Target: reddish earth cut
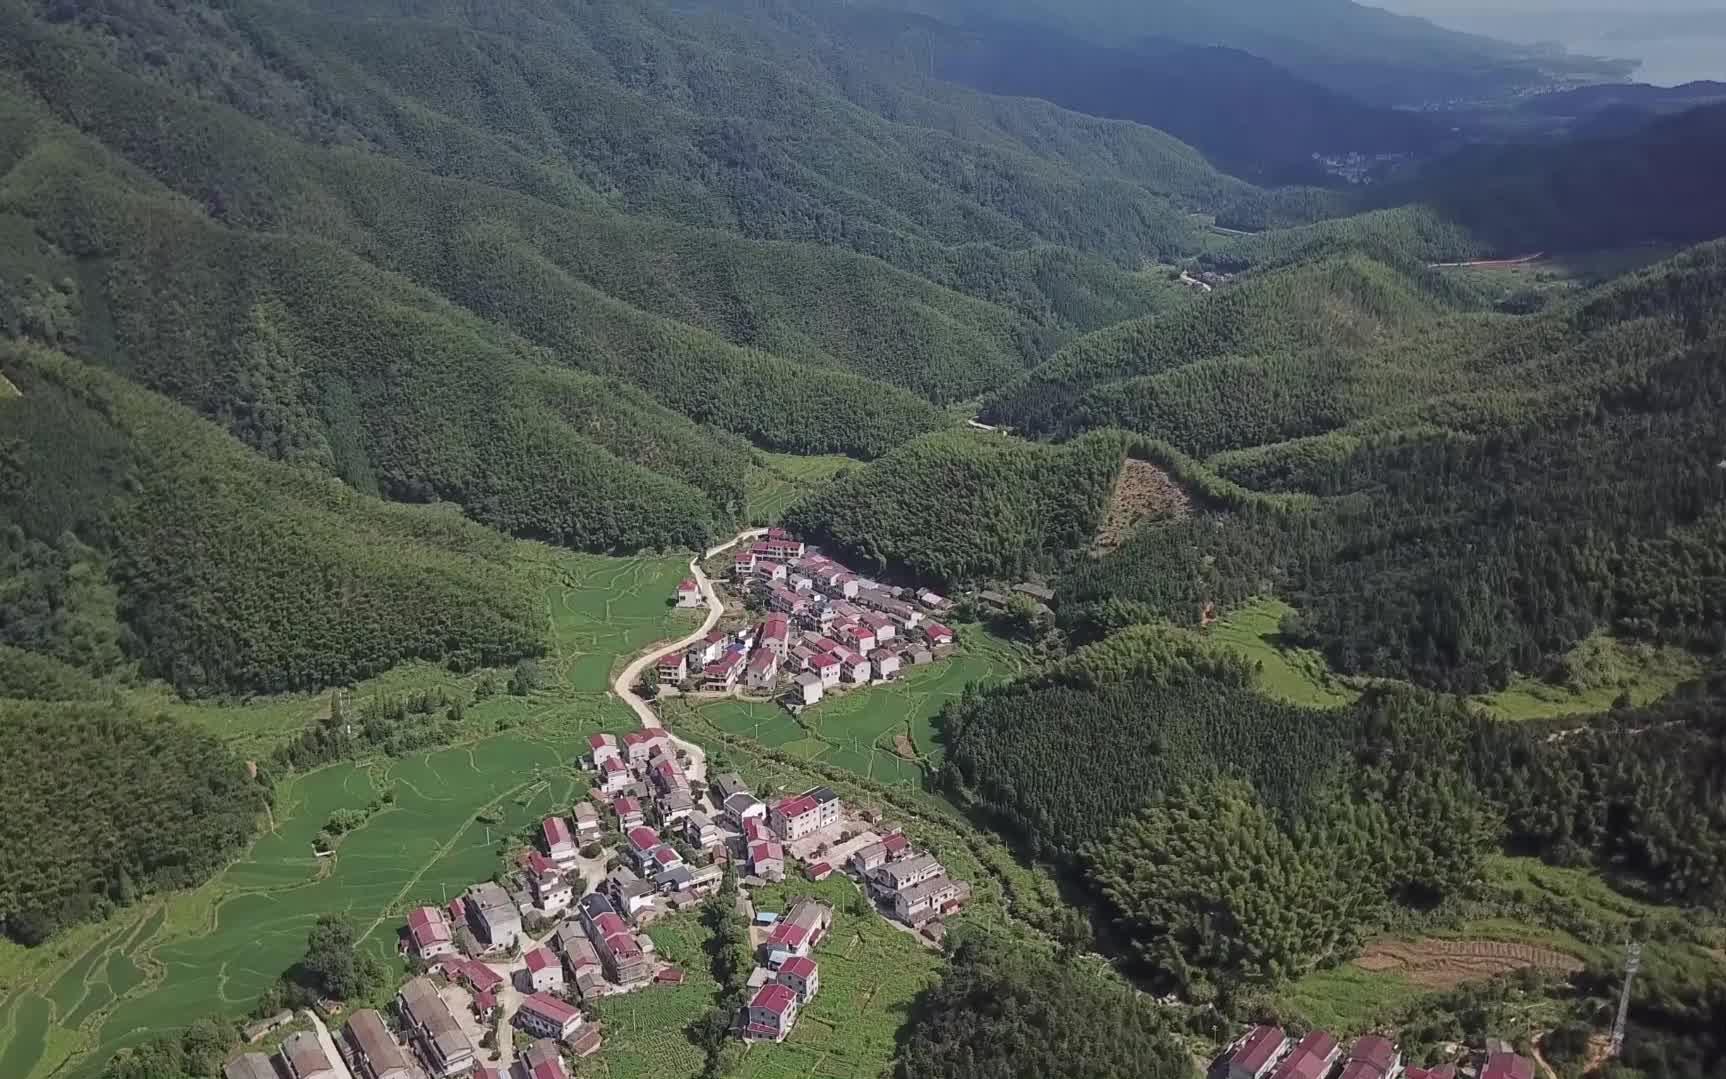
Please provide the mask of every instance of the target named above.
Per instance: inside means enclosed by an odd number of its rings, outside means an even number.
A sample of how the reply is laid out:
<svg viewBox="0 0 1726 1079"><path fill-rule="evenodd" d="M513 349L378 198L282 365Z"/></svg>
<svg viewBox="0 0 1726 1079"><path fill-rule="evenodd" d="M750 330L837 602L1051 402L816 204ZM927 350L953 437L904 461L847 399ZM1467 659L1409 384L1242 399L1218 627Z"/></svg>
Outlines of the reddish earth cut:
<svg viewBox="0 0 1726 1079"><path fill-rule="evenodd" d="M1166 471L1151 463L1130 458L1125 462L1096 538L1092 553L1099 555L1106 554L1122 545L1136 526L1149 517L1164 515L1180 516L1191 512L1191 500L1187 493Z"/></svg>
<svg viewBox="0 0 1726 1079"><path fill-rule="evenodd" d="M1448 989L1467 981L1482 979L1525 968L1570 974L1583 970L1584 963L1575 957L1547 948L1517 943L1476 940L1445 940L1427 938L1416 941L1382 940L1371 944L1355 962L1356 966L1372 972L1397 972L1421 987Z"/></svg>

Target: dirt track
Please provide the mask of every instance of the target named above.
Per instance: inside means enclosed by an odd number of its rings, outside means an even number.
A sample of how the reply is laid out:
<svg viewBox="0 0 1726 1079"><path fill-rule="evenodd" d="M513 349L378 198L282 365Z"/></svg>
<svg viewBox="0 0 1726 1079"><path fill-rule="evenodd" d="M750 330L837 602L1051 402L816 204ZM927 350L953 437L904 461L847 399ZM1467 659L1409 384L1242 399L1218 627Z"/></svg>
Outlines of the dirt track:
<svg viewBox="0 0 1726 1079"><path fill-rule="evenodd" d="M1584 963L1575 957L1549 949L1525 944L1494 941L1443 940L1427 938L1418 941L1382 940L1371 944L1355 962L1356 966L1369 971L1396 971L1422 987L1446 989L1467 981L1481 979L1529 967L1559 973L1573 973L1583 969Z"/></svg>

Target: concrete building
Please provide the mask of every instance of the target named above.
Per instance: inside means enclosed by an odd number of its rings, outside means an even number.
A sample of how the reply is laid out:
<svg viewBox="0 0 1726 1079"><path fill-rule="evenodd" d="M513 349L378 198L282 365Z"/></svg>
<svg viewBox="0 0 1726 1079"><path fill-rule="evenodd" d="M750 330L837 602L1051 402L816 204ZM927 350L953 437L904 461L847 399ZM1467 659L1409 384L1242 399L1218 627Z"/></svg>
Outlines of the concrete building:
<svg viewBox="0 0 1726 1079"><path fill-rule="evenodd" d="M381 1015L373 1009L361 1009L352 1014L343 1028L343 1039L357 1079L412 1079L412 1073L406 1056L391 1034Z"/></svg>
<svg viewBox="0 0 1726 1079"><path fill-rule="evenodd" d="M423 1064L434 1079L441 1079L471 1070L475 1063L475 1049L431 982L425 977L415 977L404 984L398 992L396 1003L405 1030L414 1041Z"/></svg>
<svg viewBox="0 0 1726 1079"><path fill-rule="evenodd" d="M337 1079L337 1070L325 1052L316 1034L308 1031L301 1031L289 1035L284 1041L278 1053L288 1079Z"/></svg>
<svg viewBox="0 0 1726 1079"><path fill-rule="evenodd" d="M468 889L463 898L469 924L479 939L492 950L506 950L520 943L522 932L520 912L503 888L495 883L487 881L476 884Z"/></svg>

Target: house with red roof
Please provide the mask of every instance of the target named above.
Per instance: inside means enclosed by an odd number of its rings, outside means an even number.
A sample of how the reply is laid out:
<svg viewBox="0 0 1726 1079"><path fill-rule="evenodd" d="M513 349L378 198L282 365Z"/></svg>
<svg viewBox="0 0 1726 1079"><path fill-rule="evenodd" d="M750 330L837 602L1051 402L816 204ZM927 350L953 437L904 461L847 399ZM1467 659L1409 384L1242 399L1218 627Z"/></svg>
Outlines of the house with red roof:
<svg viewBox="0 0 1726 1079"><path fill-rule="evenodd" d="M619 826L626 830L642 825L644 821L643 811L640 801L633 797L624 796L614 799L613 808L619 819Z"/></svg>
<svg viewBox="0 0 1726 1079"><path fill-rule="evenodd" d="M776 1042L782 1041L790 1032L796 1020L799 1005L796 992L789 987L776 983L771 983L760 988L745 1008L741 1024L744 1040L757 1041L770 1040Z"/></svg>
<svg viewBox="0 0 1726 1079"><path fill-rule="evenodd" d="M1228 1049L1223 1072L1225 1079L1266 1079L1289 1041L1281 1027L1262 1025L1252 1028Z"/></svg>
<svg viewBox="0 0 1726 1079"><path fill-rule="evenodd" d="M743 672L747 658L745 650L740 646L733 646L716 661L707 665L703 671L703 688L710 690L727 690L733 687Z"/></svg>
<svg viewBox="0 0 1726 1079"><path fill-rule="evenodd" d="M566 1039L576 1033L585 1021L579 1009L557 997L541 992L525 997L517 1011L513 1021L517 1026L531 1035L558 1040Z"/></svg>
<svg viewBox="0 0 1726 1079"><path fill-rule="evenodd" d="M606 760L620 757L617 739L612 734L594 734L589 736L588 741L590 749L590 756L596 769L602 768Z"/></svg>
<svg viewBox="0 0 1726 1079"><path fill-rule="evenodd" d="M1479 1079L1534 1079L1534 1067L1532 1061L1513 1052L1499 1051L1488 1055L1481 1070Z"/></svg>
<svg viewBox="0 0 1726 1079"><path fill-rule="evenodd" d="M839 684L842 674L841 662L834 654L824 653L814 657L809 661L810 671L819 678L823 689L833 688Z"/></svg>
<svg viewBox="0 0 1726 1079"><path fill-rule="evenodd" d="M788 842L797 840L819 829L819 807L814 799L806 795L783 799L773 805L769 815L769 822L774 831L784 840Z"/></svg>
<svg viewBox="0 0 1726 1079"><path fill-rule="evenodd" d="M1329 1074L1340 1055L1340 1046L1335 1037L1324 1031L1315 1030L1307 1034L1277 1064L1272 1079L1322 1079Z"/></svg>
<svg viewBox="0 0 1726 1079"><path fill-rule="evenodd" d="M863 655L855 653L847 653L841 657L841 669L845 680L858 685L866 684L870 680L871 670L870 661Z"/></svg>
<svg viewBox="0 0 1726 1079"><path fill-rule="evenodd" d="M1445 1064L1431 1068L1419 1067L1407 1067L1403 1073L1401 1079L1457 1079L1457 1070L1454 1064Z"/></svg>
<svg viewBox="0 0 1726 1079"><path fill-rule="evenodd" d="M790 641L790 626L788 618L780 615L774 615L766 619L760 628L759 643L760 647L769 650L782 661L787 657Z"/></svg>
<svg viewBox="0 0 1726 1079"><path fill-rule="evenodd" d="M1347 1059L1339 1079L1385 1079L1400 1067L1401 1057L1395 1043L1380 1035L1368 1035L1357 1039L1350 1048Z"/></svg>
<svg viewBox="0 0 1726 1079"><path fill-rule="evenodd" d="M788 578L788 569L784 564L764 561L756 561L753 572L754 578L761 582L770 586L776 582L785 582Z"/></svg>
<svg viewBox="0 0 1726 1079"><path fill-rule="evenodd" d="M510 1079L570 1079L556 1042L544 1038L527 1049L511 1066Z"/></svg>
<svg viewBox="0 0 1726 1079"><path fill-rule="evenodd" d="M870 627L859 623L851 623L842 627L837 631L840 639L852 648L861 653L867 653L877 647L877 642L874 632Z"/></svg>
<svg viewBox="0 0 1726 1079"><path fill-rule="evenodd" d="M825 861L817 861L807 865L805 871L809 880L818 882L831 876L833 872L833 866Z"/></svg>
<svg viewBox="0 0 1726 1079"><path fill-rule="evenodd" d="M775 976L775 981L792 989L797 995L799 1005L807 1005L819 989L819 980L818 967L814 960L806 956L795 956L785 961L780 967Z"/></svg>
<svg viewBox="0 0 1726 1079"><path fill-rule="evenodd" d="M742 576L753 572L757 566L757 555L753 548L738 551L733 560L733 576Z"/></svg>
<svg viewBox="0 0 1726 1079"><path fill-rule="evenodd" d="M929 622L924 628L925 635L931 645L936 646L948 645L954 643L956 636L953 630L941 623Z"/></svg>
<svg viewBox="0 0 1726 1079"><path fill-rule="evenodd" d="M549 948L542 946L528 951L524 957L525 966L520 980L522 992L561 992L564 987L564 969L561 961Z"/></svg>
<svg viewBox="0 0 1726 1079"><path fill-rule="evenodd" d="M802 615L808 612L813 604L810 596L781 585L771 587L769 594L769 605L771 609L794 616Z"/></svg>
<svg viewBox="0 0 1726 1079"><path fill-rule="evenodd" d="M554 915L570 907L574 901L574 884L557 866L553 861L537 851L532 851L527 855L522 876L528 888L536 909L548 916Z"/></svg>
<svg viewBox="0 0 1726 1079"><path fill-rule="evenodd" d="M601 789L609 794L625 789L631 785L633 778L627 765L617 756L606 759L600 769Z"/></svg>
<svg viewBox="0 0 1726 1079"><path fill-rule="evenodd" d="M890 617L876 612L864 612L859 619L862 624L867 626L874 632L878 644L897 638L897 627Z"/></svg>
<svg viewBox="0 0 1726 1079"><path fill-rule="evenodd" d="M456 950L450 924L441 908L427 906L417 908L410 912L407 921L407 944L414 954L427 962L437 956L454 954Z"/></svg>
<svg viewBox="0 0 1726 1079"><path fill-rule="evenodd" d="M767 840L748 843L747 852L749 869L752 875L771 881L783 881L785 869L783 846L779 843Z"/></svg>
<svg viewBox="0 0 1726 1079"><path fill-rule="evenodd" d="M691 656L694 661L702 665L717 661L725 652L730 642L729 636L723 631L716 629L709 632L691 651Z"/></svg>
<svg viewBox="0 0 1726 1079"><path fill-rule="evenodd" d="M758 557L789 563L802 559L806 553L806 545L788 534L782 534L777 536L771 535L755 544L751 549Z"/></svg>
<svg viewBox="0 0 1726 1079"><path fill-rule="evenodd" d="M765 816L765 806L761 814L747 815L740 818L740 829L746 841L751 843L768 841L772 840L772 834L766 823ZM757 801L755 805L760 806Z"/></svg>
<svg viewBox="0 0 1726 1079"><path fill-rule="evenodd" d="M826 936L832 924L832 911L830 907L812 900L800 900L786 916L775 923L764 946L771 966L777 961L781 965L787 959L799 956L808 956Z"/></svg>
<svg viewBox="0 0 1726 1079"><path fill-rule="evenodd" d="M577 842L567 821L562 816L549 816L542 821L541 836L545 852L551 860L561 866L571 865L577 860L579 855Z"/></svg>
<svg viewBox="0 0 1726 1079"><path fill-rule="evenodd" d="M496 993L505 983L505 979L485 964L476 960L464 960L460 966L456 976L457 980L468 987L473 994Z"/></svg>
<svg viewBox="0 0 1726 1079"><path fill-rule="evenodd" d="M656 675L660 684L679 685L688 679L689 672L688 655L677 650L662 656L656 661L655 668Z"/></svg>
<svg viewBox="0 0 1726 1079"><path fill-rule="evenodd" d="M678 586L676 594L676 603L679 608L697 608L706 607L705 598L696 580L692 577L682 579Z"/></svg>

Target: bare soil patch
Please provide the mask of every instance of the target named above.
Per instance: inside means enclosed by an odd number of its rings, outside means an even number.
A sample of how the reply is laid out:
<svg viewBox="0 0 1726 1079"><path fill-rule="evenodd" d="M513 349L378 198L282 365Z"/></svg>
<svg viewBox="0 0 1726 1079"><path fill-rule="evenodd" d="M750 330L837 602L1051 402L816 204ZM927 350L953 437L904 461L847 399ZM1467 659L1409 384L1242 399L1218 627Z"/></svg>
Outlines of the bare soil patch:
<svg viewBox="0 0 1726 1079"><path fill-rule="evenodd" d="M1575 957L1546 948L1518 943L1475 940L1445 940L1426 938L1416 941L1382 940L1371 944L1355 962L1356 966L1372 972L1392 971L1402 974L1420 986L1436 989L1448 989L1467 981L1482 979L1529 967L1559 973L1574 973L1583 969L1584 963Z"/></svg>
<svg viewBox="0 0 1726 1079"><path fill-rule="evenodd" d="M916 748L907 734L897 734L894 739L895 751L897 755L906 760L917 760Z"/></svg>
<svg viewBox="0 0 1726 1079"><path fill-rule="evenodd" d="M1093 554L1102 555L1120 547L1135 528L1146 519L1155 516L1183 516L1191 512L1191 497L1166 471L1149 462L1128 458L1125 462L1093 546Z"/></svg>

